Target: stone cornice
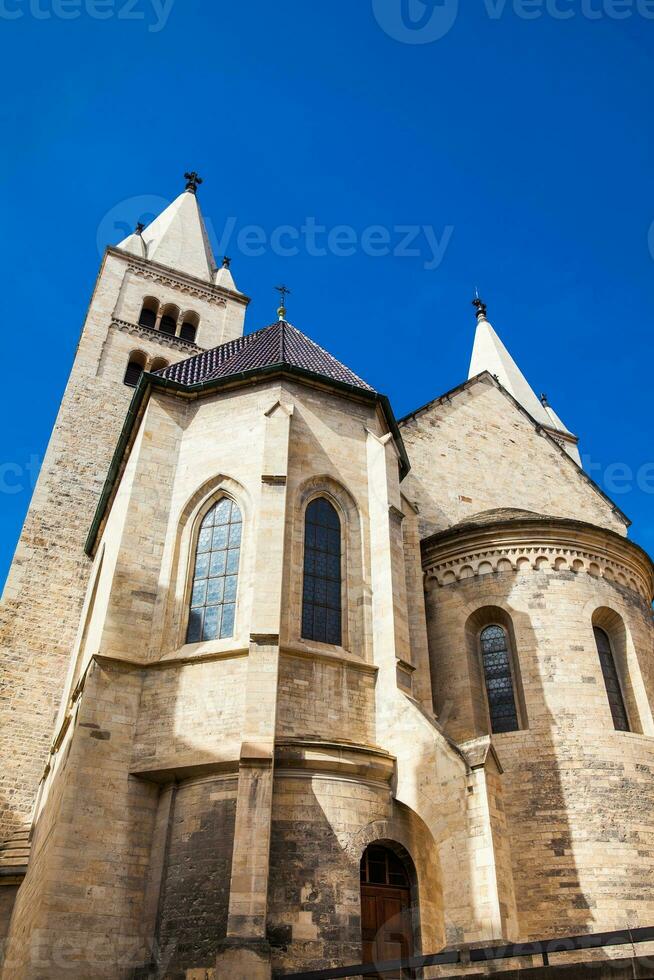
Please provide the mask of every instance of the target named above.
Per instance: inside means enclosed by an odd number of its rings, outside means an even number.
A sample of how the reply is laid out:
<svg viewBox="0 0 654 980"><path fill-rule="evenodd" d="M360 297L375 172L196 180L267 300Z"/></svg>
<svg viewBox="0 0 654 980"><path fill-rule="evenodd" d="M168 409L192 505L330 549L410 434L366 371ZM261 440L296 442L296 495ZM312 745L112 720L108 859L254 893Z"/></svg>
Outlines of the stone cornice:
<svg viewBox="0 0 654 980"><path fill-rule="evenodd" d="M276 740L275 747L275 775L293 775L306 777L323 776L350 779L388 786L392 781L395 774L395 758L384 750L375 746L354 743L336 742L300 738L296 739L289 738Z"/></svg>
<svg viewBox="0 0 654 980"><path fill-rule="evenodd" d="M140 324L136 324L113 317L111 322L111 326L124 332L141 337L148 340L157 342L160 345L172 349L180 350L192 354L200 353L204 349L193 342L184 339Z"/></svg>
<svg viewBox="0 0 654 980"><path fill-rule="evenodd" d="M241 293L228 290L221 286L203 281L186 275L168 267L110 246L107 249L107 253L124 260L132 271L141 278L170 286L185 293L218 305L224 306L228 300L246 306L250 303L250 298Z"/></svg>
<svg viewBox="0 0 654 980"><path fill-rule="evenodd" d="M634 591L649 603L654 595L654 570L650 558L640 547L612 531L574 520L545 517L526 517L478 525L458 526L431 536L422 542L422 562L427 582L445 586L471 577L500 572L551 570L585 573Z"/></svg>

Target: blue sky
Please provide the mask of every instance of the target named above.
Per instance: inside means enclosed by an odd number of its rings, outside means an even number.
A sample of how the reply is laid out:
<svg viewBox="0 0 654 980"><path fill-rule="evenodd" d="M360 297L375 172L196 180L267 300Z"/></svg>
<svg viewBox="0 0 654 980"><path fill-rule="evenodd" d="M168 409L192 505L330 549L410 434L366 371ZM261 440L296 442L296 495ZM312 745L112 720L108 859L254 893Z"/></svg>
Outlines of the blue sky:
<svg viewBox="0 0 654 980"><path fill-rule="evenodd" d="M276 284L284 279L292 289L288 318L390 397L398 417L465 379L476 322L470 303L476 283L488 303L490 319L538 392L545 390L567 425L579 433L593 474L634 521L632 537L654 552L654 454L651 431L654 216L652 104L654 5L650 0L414 0L248 0L0 0L3 157L4 372L0 395L5 422L0 455L0 582L4 579L29 501L34 466L42 456L63 390L104 245L119 240L137 217L180 193L184 169L197 169L205 178L200 197L216 243L226 239L238 286L254 298L247 317L250 331L274 319ZM292 243L282 226L300 229L312 224L329 230ZM253 250L247 226L259 226L266 245Z"/></svg>

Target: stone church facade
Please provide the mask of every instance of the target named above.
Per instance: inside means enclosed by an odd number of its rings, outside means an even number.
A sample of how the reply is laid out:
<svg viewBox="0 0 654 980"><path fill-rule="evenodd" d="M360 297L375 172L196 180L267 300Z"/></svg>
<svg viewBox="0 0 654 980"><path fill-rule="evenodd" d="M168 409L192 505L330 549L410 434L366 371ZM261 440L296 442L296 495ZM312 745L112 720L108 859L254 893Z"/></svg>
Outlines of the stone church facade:
<svg viewBox="0 0 654 980"><path fill-rule="evenodd" d="M577 440L545 400L538 399L490 324L481 299L469 378L398 422L388 400L287 321L283 305L276 323L245 335L246 298L236 287L227 260L216 269L190 174L187 188L151 225L106 250L54 430L4 593L1 612L0 923L4 980L75 977L249 980L459 950L457 965L425 967L422 977L483 975L526 976L647 976L654 945L610 946L545 959L531 954L470 965L471 950L654 926L654 675L652 617L654 570L648 556L627 538L628 520L581 469Z"/></svg>

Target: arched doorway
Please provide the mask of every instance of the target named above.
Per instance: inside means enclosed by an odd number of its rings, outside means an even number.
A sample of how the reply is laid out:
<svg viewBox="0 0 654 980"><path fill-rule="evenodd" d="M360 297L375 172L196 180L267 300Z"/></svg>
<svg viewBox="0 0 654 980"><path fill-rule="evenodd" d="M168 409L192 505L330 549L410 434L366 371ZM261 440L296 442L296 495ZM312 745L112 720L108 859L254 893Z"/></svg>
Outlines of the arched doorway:
<svg viewBox="0 0 654 980"><path fill-rule="evenodd" d="M366 849L362 858L360 876L361 886L362 946L363 963L376 963L407 958L413 955L413 927L411 907L411 885L407 868L399 856L387 847L373 844ZM385 980L394 980L408 978L414 975L412 971L406 970L383 974Z"/></svg>

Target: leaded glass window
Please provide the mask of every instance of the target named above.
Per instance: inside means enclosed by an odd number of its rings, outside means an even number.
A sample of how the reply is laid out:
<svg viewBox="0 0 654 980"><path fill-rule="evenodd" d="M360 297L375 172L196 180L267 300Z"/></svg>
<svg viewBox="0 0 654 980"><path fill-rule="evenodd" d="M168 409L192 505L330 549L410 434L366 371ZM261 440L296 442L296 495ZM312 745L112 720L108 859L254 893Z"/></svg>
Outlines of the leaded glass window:
<svg viewBox="0 0 654 980"><path fill-rule="evenodd" d="M608 635L600 628L594 626L594 633L602 671L615 729L619 731L631 731L613 653Z"/></svg>
<svg viewBox="0 0 654 980"><path fill-rule="evenodd" d="M308 505L305 518L304 576L303 591L302 638L339 645L342 641L341 606L341 525L339 517L333 505L324 498L317 498Z"/></svg>
<svg viewBox="0 0 654 980"><path fill-rule="evenodd" d="M238 506L229 498L223 497L209 510L202 521L197 542L187 637L187 642L191 643L233 636L235 615L242 526L242 518Z"/></svg>
<svg viewBox="0 0 654 980"><path fill-rule="evenodd" d="M494 625L483 630L480 637L482 659L492 732L499 733L514 731L519 729L507 634L502 627Z"/></svg>

